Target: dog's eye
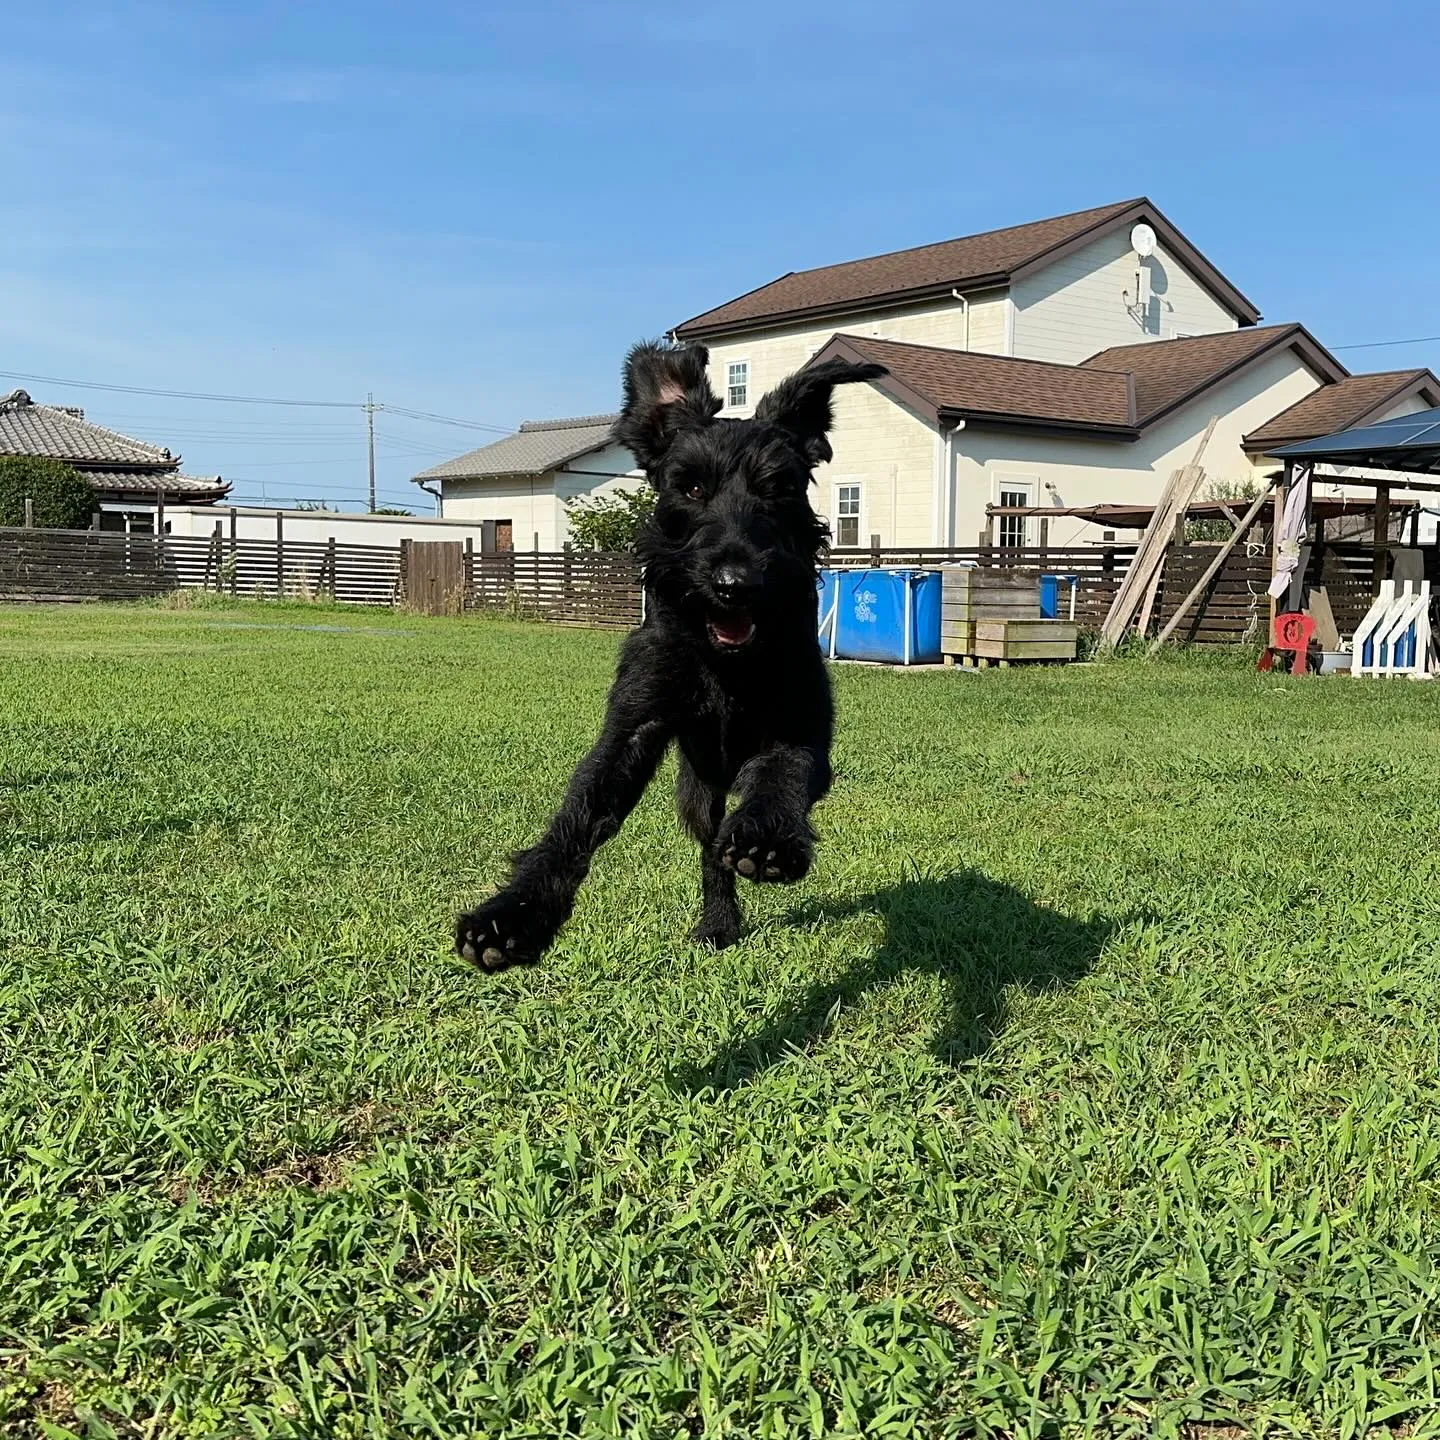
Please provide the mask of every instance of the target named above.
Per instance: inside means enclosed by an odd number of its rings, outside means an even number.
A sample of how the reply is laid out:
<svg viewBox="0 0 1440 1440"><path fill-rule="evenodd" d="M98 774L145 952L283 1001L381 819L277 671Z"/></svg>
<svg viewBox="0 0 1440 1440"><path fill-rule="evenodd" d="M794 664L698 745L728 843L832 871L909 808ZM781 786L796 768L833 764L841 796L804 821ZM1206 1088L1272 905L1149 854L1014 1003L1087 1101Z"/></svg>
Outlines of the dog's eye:
<svg viewBox="0 0 1440 1440"><path fill-rule="evenodd" d="M706 496L705 488L702 484L694 483L687 487L685 492L688 497L693 500L698 501L704 500Z"/></svg>

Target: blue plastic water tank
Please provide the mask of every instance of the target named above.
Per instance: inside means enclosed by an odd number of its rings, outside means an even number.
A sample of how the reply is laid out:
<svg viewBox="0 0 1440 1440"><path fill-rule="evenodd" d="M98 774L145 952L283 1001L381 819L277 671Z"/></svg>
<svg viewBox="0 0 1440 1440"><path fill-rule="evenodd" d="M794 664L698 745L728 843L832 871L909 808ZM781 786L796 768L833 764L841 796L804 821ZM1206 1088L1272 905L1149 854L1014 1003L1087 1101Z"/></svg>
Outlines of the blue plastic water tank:
<svg viewBox="0 0 1440 1440"><path fill-rule="evenodd" d="M819 570L818 583L818 637L821 648L827 655L831 653L836 617L836 602L838 595L838 570L828 568Z"/></svg>
<svg viewBox="0 0 1440 1440"><path fill-rule="evenodd" d="M1063 618L1060 611L1062 588L1062 583L1065 590L1067 610L1068 615L1069 592L1075 584L1077 577L1073 575L1044 574L1040 578L1040 618L1052 619Z"/></svg>
<svg viewBox="0 0 1440 1440"><path fill-rule="evenodd" d="M822 572L821 606L822 618L829 610L825 576L834 576L835 626L833 652L828 634L822 629L821 644L837 657L895 663L935 662L941 658L941 576L939 572L881 568Z"/></svg>

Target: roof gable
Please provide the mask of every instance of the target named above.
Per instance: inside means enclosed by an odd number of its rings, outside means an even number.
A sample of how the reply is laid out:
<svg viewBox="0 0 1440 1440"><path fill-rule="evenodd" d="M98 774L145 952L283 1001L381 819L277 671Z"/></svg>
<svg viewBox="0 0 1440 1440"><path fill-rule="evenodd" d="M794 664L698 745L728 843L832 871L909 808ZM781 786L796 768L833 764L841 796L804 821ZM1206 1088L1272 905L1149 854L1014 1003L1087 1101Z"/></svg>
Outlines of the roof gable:
<svg viewBox="0 0 1440 1440"><path fill-rule="evenodd" d="M1057 430L1100 432L1127 439L1134 436L1133 394L1129 375L1047 362L1011 358L839 334L817 354L816 361L836 354L858 362L872 361L887 366L888 376L870 383L936 423L950 417Z"/></svg>
<svg viewBox="0 0 1440 1440"><path fill-rule="evenodd" d="M1082 368L1129 372L1134 376L1137 422L1143 429L1243 368L1276 351L1291 347L1324 382L1335 382L1348 376L1344 366L1300 325L1290 324L1222 332L1180 339L1147 342L1107 349L1082 362Z"/></svg>
<svg viewBox="0 0 1440 1440"><path fill-rule="evenodd" d="M1343 367L1299 325L1283 325L1111 348L1076 366L838 334L817 354L816 360L836 355L860 362L871 361L886 365L889 375L870 383L938 425L962 419L976 423L1081 432L1129 441L1168 415L1268 355L1290 348L1325 381L1332 384L1347 378Z"/></svg>
<svg viewBox="0 0 1440 1440"><path fill-rule="evenodd" d="M950 290L1001 286L1043 267L1111 229L1144 219L1154 227L1161 241L1245 326L1258 322L1259 312L1170 222L1149 200L1143 197L1034 222L838 264L788 274L682 323L674 332L682 338L695 339L756 329L782 322L844 314L883 305L912 303L949 294Z"/></svg>
<svg viewBox="0 0 1440 1440"><path fill-rule="evenodd" d="M611 430L618 416L607 414L557 420L524 422L516 433L433 467L414 477L415 481L442 479L481 479L507 475L537 475L607 446L611 441Z"/></svg>
<svg viewBox="0 0 1440 1440"><path fill-rule="evenodd" d="M1379 414L1413 395L1426 400L1433 406L1440 405L1440 380L1426 368L1350 376L1334 384L1320 388L1245 437L1246 449L1260 450L1324 436L1372 422Z"/></svg>

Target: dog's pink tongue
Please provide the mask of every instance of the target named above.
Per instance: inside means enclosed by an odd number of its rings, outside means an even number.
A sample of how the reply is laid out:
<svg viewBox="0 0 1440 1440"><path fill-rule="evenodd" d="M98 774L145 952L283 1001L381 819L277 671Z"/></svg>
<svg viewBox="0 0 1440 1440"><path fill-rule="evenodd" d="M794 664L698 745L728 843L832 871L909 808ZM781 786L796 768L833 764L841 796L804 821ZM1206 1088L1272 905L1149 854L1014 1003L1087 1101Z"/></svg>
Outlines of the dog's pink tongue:
<svg viewBox="0 0 1440 1440"><path fill-rule="evenodd" d="M716 617L711 620L711 627L717 638L723 643L731 645L742 644L750 638L754 628L753 621L745 614L727 617Z"/></svg>

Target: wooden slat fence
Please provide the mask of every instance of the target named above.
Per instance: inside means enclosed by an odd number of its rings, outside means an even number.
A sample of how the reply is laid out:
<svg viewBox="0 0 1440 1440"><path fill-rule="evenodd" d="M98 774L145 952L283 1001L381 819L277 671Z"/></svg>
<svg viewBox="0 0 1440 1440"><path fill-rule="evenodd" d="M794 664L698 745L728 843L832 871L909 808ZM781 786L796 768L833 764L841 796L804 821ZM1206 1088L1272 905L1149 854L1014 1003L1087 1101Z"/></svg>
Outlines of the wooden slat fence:
<svg viewBox="0 0 1440 1440"><path fill-rule="evenodd" d="M276 539L232 540L225 534L196 538L0 527L0 599L135 599L193 587L240 596L325 598L347 603L384 606L405 603L401 548ZM565 625L630 629L644 617L638 569L631 555L588 552L480 552L466 548L461 569L465 611L507 613ZM1084 628L1098 628L1135 553L1133 544L1079 548L1014 550L998 548L833 550L827 563L845 567L879 564L930 568L943 564L964 563L1034 574L1078 575L1075 617ZM1260 638L1268 617L1269 548L1262 544L1236 550L1176 637L1194 643L1232 643ZM1311 551L1307 580L1326 585L1341 633L1353 631L1369 606L1373 585L1373 550L1369 545L1327 544ZM1172 552L1166 562L1156 609L1162 624L1209 564L1215 546L1195 543ZM1427 574L1440 565L1440 551L1426 551ZM1062 613L1068 614L1068 593L1061 587Z"/></svg>
<svg viewBox="0 0 1440 1440"><path fill-rule="evenodd" d="M600 552L483 552L469 551L466 609L507 613L561 624L605 628L631 628L641 622L643 611L638 567L632 555Z"/></svg>
<svg viewBox="0 0 1440 1440"><path fill-rule="evenodd" d="M347 603L391 605L399 598L399 550L385 547L312 542L230 539L226 537L160 537L97 531L0 528L0 599L136 599L184 588L199 588L240 596L328 598Z"/></svg>

